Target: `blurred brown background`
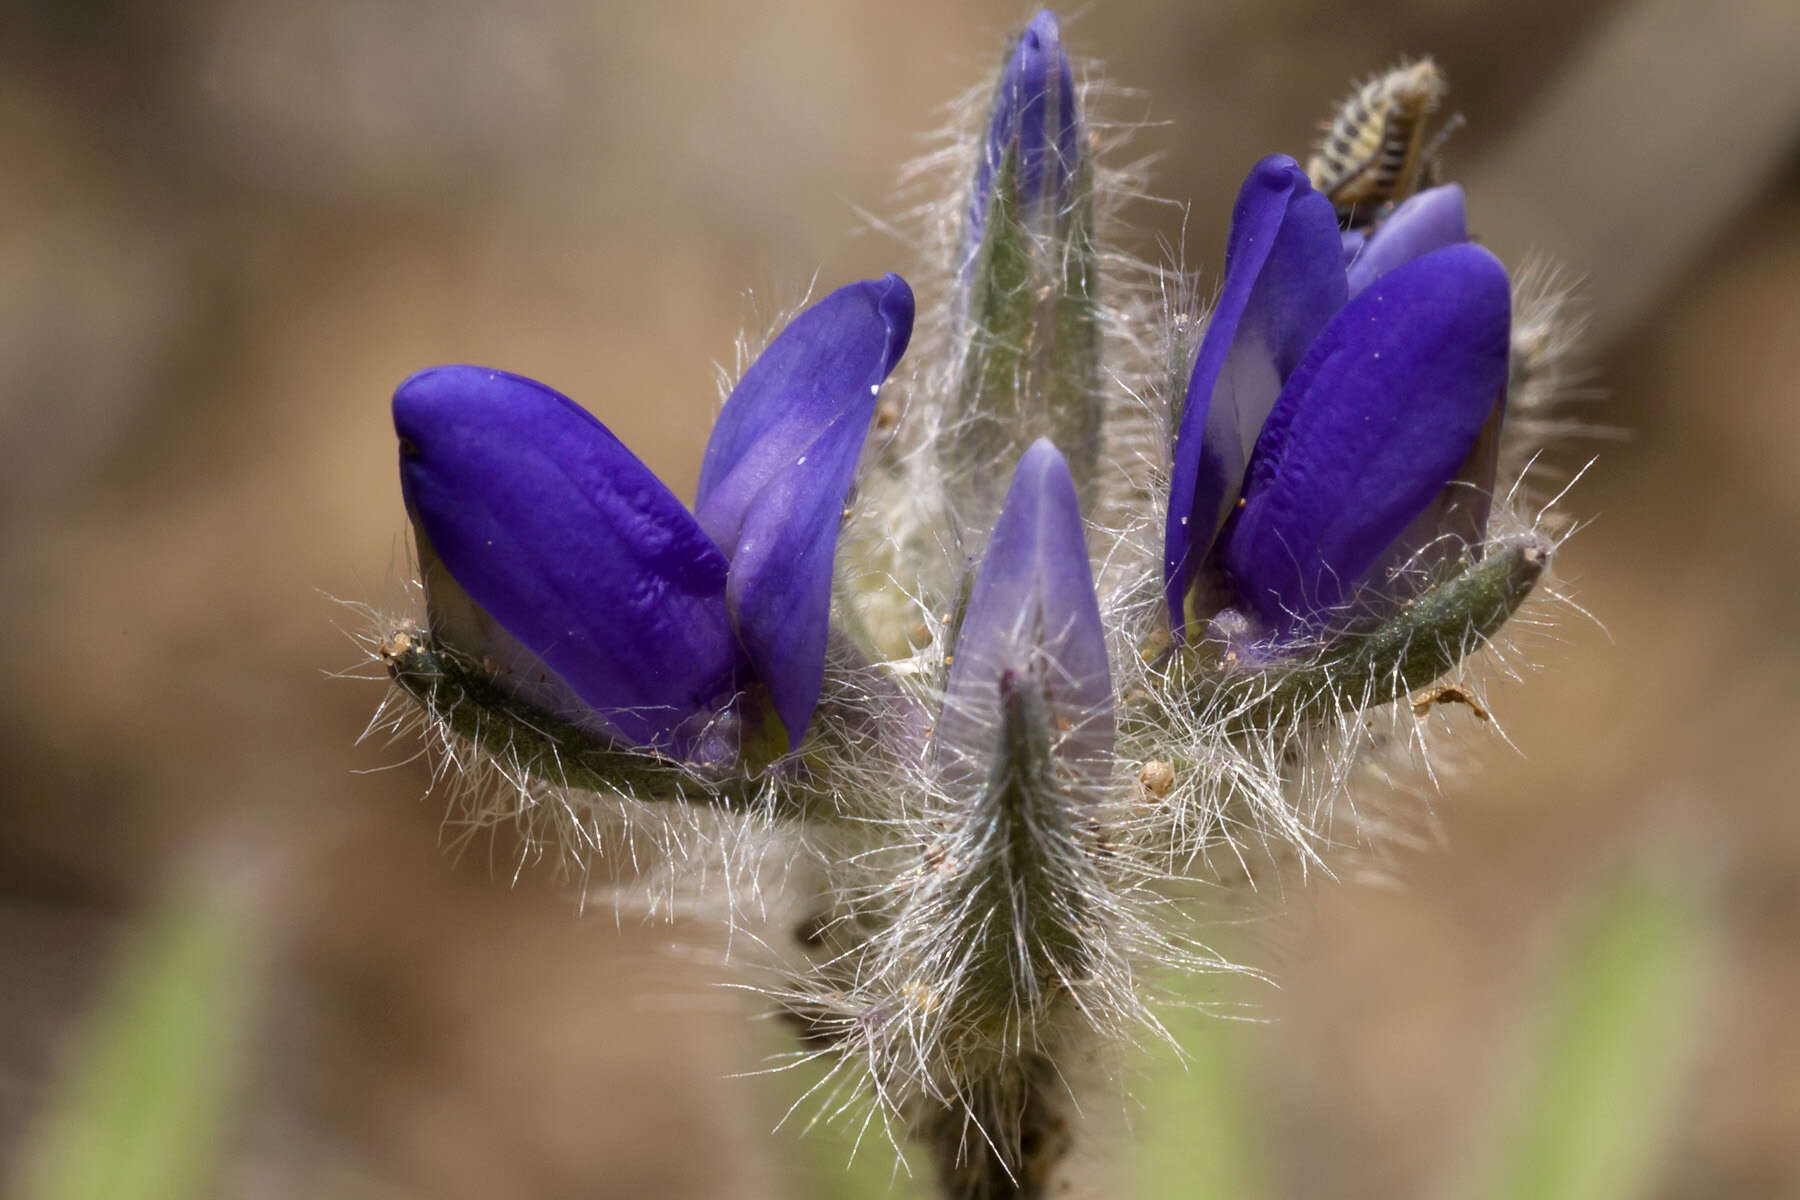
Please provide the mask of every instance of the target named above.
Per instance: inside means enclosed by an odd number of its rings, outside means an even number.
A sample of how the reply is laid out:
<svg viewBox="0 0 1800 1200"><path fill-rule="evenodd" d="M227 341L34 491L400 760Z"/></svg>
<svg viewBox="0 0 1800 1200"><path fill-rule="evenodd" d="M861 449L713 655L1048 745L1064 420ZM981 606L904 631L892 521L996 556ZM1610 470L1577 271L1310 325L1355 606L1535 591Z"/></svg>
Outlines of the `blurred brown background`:
<svg viewBox="0 0 1800 1200"><path fill-rule="evenodd" d="M8 4L0 34L0 791L0 1159L14 1152L121 928L173 873L230 866L248 881L269 970L223 1195L481 1197L792 1195L795 1168L769 1139L780 1089L739 1077L770 1049L710 962L709 933L584 918L543 870L513 878L506 845L451 857L411 745L353 747L381 688L326 675L358 663L337 598L382 603L404 551L387 396L407 372L438 361L495 362L548 380L586 403L682 493L691 490L721 364L749 307L913 263L903 245L859 228L947 101L993 68L1003 36L1030 14L1014 3L609 5L237 0ZM1604 865L1641 858L1676 864L1708 894L1720 924L1696 1055L1656 1196L1761 1198L1800 1191L1800 640L1793 634L1800 583L1800 4L1771 1L1403 0L1360 5L1114 0L1074 13L1065 39L1132 88L1159 194L1191 203L1186 256L1214 283L1224 224L1242 170L1270 148L1299 153L1347 83L1405 53L1435 53L1469 122L1450 151L1483 239L1511 262L1543 249L1589 280L1597 419L1632 436L1562 448L1565 470L1600 456L1565 508L1594 520L1565 550L1562 578L1604 625L1572 617L1534 651L1543 670L1493 696L1516 750L1469 721L1478 769L1435 803L1444 847L1399 860L1400 889L1328 883L1290 895L1254 944L1283 984L1253 1042L1253 1105L1270 1116L1278 1180L1291 1196L1425 1195L1441 1180L1506 1053L1555 908ZM1137 250L1180 236L1178 210L1143 211Z"/></svg>

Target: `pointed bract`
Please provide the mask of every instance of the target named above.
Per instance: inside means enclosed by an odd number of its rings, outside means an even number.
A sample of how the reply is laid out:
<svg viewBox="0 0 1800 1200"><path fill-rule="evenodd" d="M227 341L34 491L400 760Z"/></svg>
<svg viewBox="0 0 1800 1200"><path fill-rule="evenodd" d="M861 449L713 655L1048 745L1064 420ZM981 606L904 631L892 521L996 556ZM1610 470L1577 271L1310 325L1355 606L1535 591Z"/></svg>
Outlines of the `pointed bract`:
<svg viewBox="0 0 1800 1200"><path fill-rule="evenodd" d="M1020 460L972 590L957 641L937 733L940 761L951 786L982 787L990 776L1001 728L1001 678L1040 686L1059 737L1053 753L1059 763L1089 787L1104 787L1114 736L1111 686L1105 638L1075 489L1063 457L1047 439L1039 439Z"/></svg>
<svg viewBox="0 0 1800 1200"><path fill-rule="evenodd" d="M724 601L726 558L669 490L592 415L547 386L507 372L472 366L444 366L416 373L397 389L392 408L401 446L401 480L409 509L434 553L474 603L552 670L620 736L639 744L666 745L678 726L732 691L743 661Z"/></svg>
<svg viewBox="0 0 1800 1200"><path fill-rule="evenodd" d="M1505 268L1485 249L1465 244L1439 250L1396 268L1349 302L1320 335L1286 385L1259 439L1244 490L1245 505L1226 535L1222 560L1240 601L1281 634L1310 624L1325 610L1341 602L1388 547L1451 479L1468 456L1506 381L1511 292Z"/></svg>
<svg viewBox="0 0 1800 1200"><path fill-rule="evenodd" d="M1257 436L1288 378L1314 338L1347 298L1342 243L1332 205L1312 187L1296 162L1284 155L1272 155L1256 164L1239 193L1229 237L1222 294L1210 318L1193 369L1175 447L1164 552L1165 594L1176 639L1184 633L1186 593L1237 499Z"/></svg>

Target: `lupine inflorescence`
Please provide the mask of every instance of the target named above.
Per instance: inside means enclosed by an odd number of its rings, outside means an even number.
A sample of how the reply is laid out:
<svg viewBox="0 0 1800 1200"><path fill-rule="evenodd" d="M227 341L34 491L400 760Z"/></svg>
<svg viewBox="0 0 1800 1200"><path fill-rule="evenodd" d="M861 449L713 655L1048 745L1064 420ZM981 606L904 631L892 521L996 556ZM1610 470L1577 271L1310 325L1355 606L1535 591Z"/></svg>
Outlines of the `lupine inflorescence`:
<svg viewBox="0 0 1800 1200"><path fill-rule="evenodd" d="M595 418L550 387L497 369L437 366L405 380L392 402L427 617L385 628L377 647L409 714L422 718L465 822L519 822L529 853L549 847L586 870L618 836L652 835L663 852L612 898L722 898L731 920L790 921L796 945L764 962L763 991L893 1135L920 1138L956 1195L1035 1194L1068 1142L1072 1092L1103 1048L1156 1028L1145 996L1169 968L1230 969L1199 937L1201 905L1292 865L1315 868L1385 837L1402 809L1378 801L1427 750L1431 696L1477 687L1470 655L1506 665L1496 638L1541 580L1556 541L1510 504L1541 415L1559 297L1533 296L1469 236L1462 189L1445 183L1422 123L1443 89L1434 65L1398 69L1397 96L1427 68L1432 100L1371 142L1405 169L1357 171L1347 129L1382 114L1345 110L1309 173L1284 154L1255 163L1237 195L1216 304L1197 322L1179 276L1132 261L1110 241L1134 179L1107 161L1120 135L1085 109L1101 90L1070 65L1055 16L1043 12L1008 47L997 82L938 156L955 177L926 215L917 337L913 291L897 274L840 288L796 315L741 374L712 429L691 511Z"/></svg>

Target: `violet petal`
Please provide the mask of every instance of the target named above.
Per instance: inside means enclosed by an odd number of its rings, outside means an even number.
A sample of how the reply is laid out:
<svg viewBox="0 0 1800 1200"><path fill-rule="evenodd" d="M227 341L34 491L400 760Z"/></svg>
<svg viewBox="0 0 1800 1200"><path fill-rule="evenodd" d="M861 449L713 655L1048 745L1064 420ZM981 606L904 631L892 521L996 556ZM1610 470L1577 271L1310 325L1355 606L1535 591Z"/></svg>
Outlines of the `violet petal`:
<svg viewBox="0 0 1800 1200"><path fill-rule="evenodd" d="M1246 504L1225 537L1224 563L1240 601L1280 633L1313 622L1323 611L1341 602L1385 550L1454 475L1472 448L1506 380L1511 292L1506 270L1493 255L1476 245L1449 246L1397 267L1350 301L1323 331L1283 390L1257 445L1244 491Z"/></svg>
<svg viewBox="0 0 1800 1200"><path fill-rule="evenodd" d="M947 779L978 787L985 781L1000 733L1001 678L1034 679L1043 689L1057 734L1056 759L1087 787L1105 787L1114 737L1111 684L1105 637L1089 563L1077 495L1064 458L1048 439L1040 439L1022 455L974 583L957 641L936 737Z"/></svg>
<svg viewBox="0 0 1800 1200"><path fill-rule="evenodd" d="M1350 294L1356 295L1377 278L1398 266L1437 249L1469 241L1464 194L1460 185L1448 184L1423 191L1405 200L1371 233L1347 269Z"/></svg>
<svg viewBox="0 0 1800 1200"><path fill-rule="evenodd" d="M831 421L793 465L777 473L757 496L744 519L728 574L727 594L732 618L758 676L767 687L792 749L803 740L822 687L830 614L833 562L843 506L873 411L853 404Z"/></svg>
<svg viewBox="0 0 1800 1200"><path fill-rule="evenodd" d="M1342 262L1343 248L1332 204L1312 188L1303 170L1290 157L1272 154L1254 166L1238 195L1228 244L1224 286L1196 357L1175 447L1164 554L1165 594L1176 639L1185 631L1185 595L1237 499L1256 438L1283 385L1313 339L1348 297Z"/></svg>
<svg viewBox="0 0 1800 1200"><path fill-rule="evenodd" d="M732 553L748 510L768 482L803 456L820 433L848 409L865 410L872 419L878 389L906 348L912 327L913 296L904 279L894 274L841 287L796 316L750 366L723 406L708 442L700 472L695 511L700 524L728 555Z"/></svg>
<svg viewBox="0 0 1800 1200"><path fill-rule="evenodd" d="M557 674L621 736L635 743L666 744L678 726L732 689L743 660L725 608L726 558L667 488L593 416L556 391L527 378L477 366L443 366L416 373L399 387L392 402L406 503L437 557L472 601Z"/></svg>
<svg viewBox="0 0 1800 1200"><path fill-rule="evenodd" d="M912 326L913 298L904 280L892 275L843 287L797 316L748 370L724 406L703 460L697 518L730 555L728 598L736 630L786 729L791 749L804 737L822 685L834 555L842 511L874 413L878 390L906 347Z"/></svg>

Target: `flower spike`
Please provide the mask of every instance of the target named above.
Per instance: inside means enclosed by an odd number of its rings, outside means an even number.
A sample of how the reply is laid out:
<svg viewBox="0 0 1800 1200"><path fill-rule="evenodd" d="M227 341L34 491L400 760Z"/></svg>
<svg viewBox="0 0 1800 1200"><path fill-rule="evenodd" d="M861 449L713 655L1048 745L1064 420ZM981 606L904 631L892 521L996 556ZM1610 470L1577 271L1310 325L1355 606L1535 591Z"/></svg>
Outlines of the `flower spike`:
<svg viewBox="0 0 1800 1200"><path fill-rule="evenodd" d="M1380 76L1343 105L1308 169L1279 153L1257 161L1237 191L1216 305L1198 329L1190 303L1208 282L1140 260L1115 234L1126 204L1147 195L1141 164L1109 161L1126 134L1070 63L1056 15L1042 10L1004 46L984 93L957 107L951 141L904 177L943 185L914 212L933 311L914 336L914 291L894 274L828 291L777 332L731 388L706 445L693 504L686 507L595 418L549 387L498 370L441 366L409 378L392 401L427 613L377 624L364 643L392 683L374 730L421 728L459 829L517 828L519 862L544 854L612 905L671 915L697 899L770 954L750 978L827 1073L810 1091L894 1140L916 1142L945 1196L997 1200L1067 1192L1066 1156L1095 1133L1083 1094L1132 1042L1166 1039L1155 1012L1184 972L1239 972L1203 942L1196 909L1330 872L1416 825L1382 795L1406 796L1414 767L1438 774L1433 741L1489 717L1483 657L1508 667L1531 648L1515 617L1553 586L1552 562L1569 527L1529 495L1572 330L1559 288L1520 283L1471 239L1462 189L1439 185L1443 77L1427 59ZM616 864L628 867L599 891L585 882ZM926 359L890 384L903 353Z"/></svg>

